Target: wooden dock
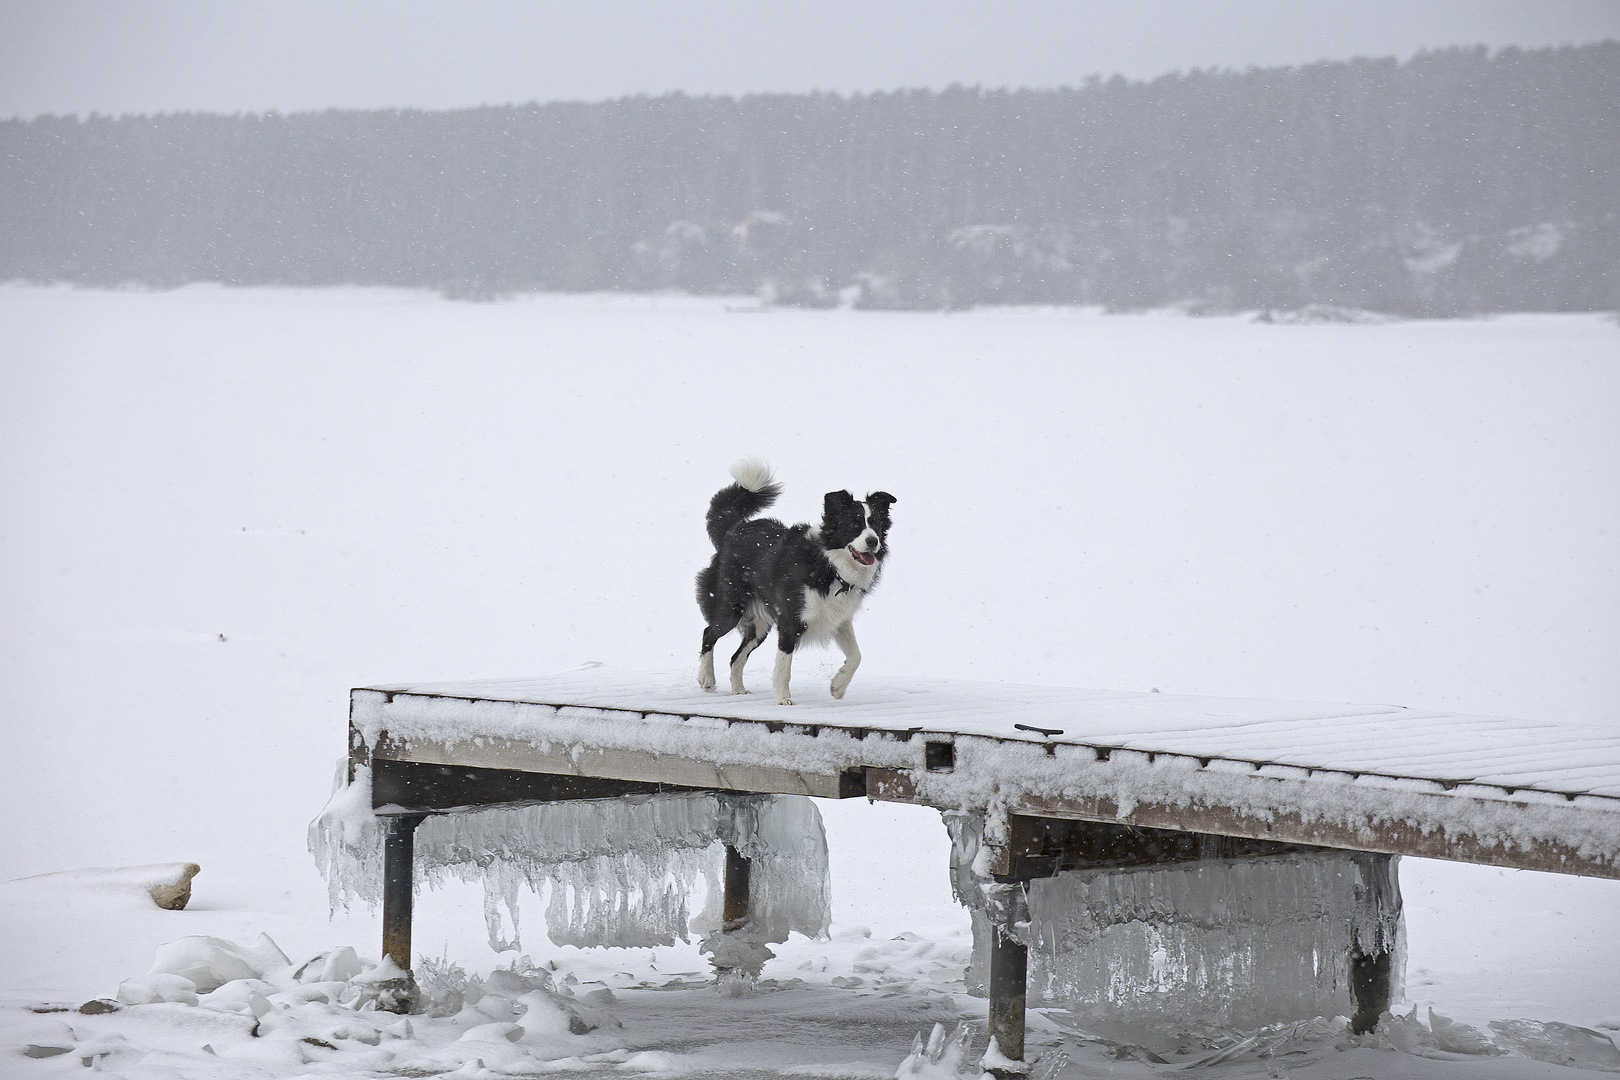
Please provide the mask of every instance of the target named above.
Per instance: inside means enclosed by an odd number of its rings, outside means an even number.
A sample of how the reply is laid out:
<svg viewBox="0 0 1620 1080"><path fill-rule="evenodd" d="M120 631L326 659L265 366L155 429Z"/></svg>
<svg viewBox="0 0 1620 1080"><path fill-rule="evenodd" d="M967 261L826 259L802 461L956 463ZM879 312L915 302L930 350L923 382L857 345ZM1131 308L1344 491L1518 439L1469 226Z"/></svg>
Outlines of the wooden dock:
<svg viewBox="0 0 1620 1080"><path fill-rule="evenodd" d="M384 949L402 968L410 964L411 834L423 815L497 805L608 797L665 790L703 790L868 798L1007 815L989 866L996 881L1014 884L1063 869L1176 862L1220 851L1223 857L1258 857L1310 847L1435 858L1620 879L1620 735L1577 725L1425 712L1395 707L1224 699L934 680L859 680L842 702L820 697L786 708L761 695L704 694L682 676L657 676L590 667L548 678L365 687L351 692L351 775L368 770L375 807L393 821L385 860ZM991 958L991 1031L1005 1057L1022 1058L1024 947L999 937ZM1352 958L1357 1026L1368 1027L1388 1003L1390 957L1386 952Z"/></svg>

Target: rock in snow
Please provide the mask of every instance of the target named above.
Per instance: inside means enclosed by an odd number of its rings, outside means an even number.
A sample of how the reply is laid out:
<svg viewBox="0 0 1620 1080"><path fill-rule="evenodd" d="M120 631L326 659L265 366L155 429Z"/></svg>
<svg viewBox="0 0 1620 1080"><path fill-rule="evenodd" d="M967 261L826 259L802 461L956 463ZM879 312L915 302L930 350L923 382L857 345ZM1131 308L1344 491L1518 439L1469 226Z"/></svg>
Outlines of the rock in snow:
<svg viewBox="0 0 1620 1080"><path fill-rule="evenodd" d="M119 892L124 891L145 892L161 909L183 910L191 898L191 881L201 871L197 863L183 862L121 867L93 867L45 874L17 880L66 885L90 890Z"/></svg>
<svg viewBox="0 0 1620 1080"><path fill-rule="evenodd" d="M178 871L172 875L165 874L148 889L149 894L158 906L167 910L180 910L185 908L191 896L191 880L201 870L197 863L183 863L181 864L168 864L167 868L177 867ZM156 866L141 869L157 870Z"/></svg>

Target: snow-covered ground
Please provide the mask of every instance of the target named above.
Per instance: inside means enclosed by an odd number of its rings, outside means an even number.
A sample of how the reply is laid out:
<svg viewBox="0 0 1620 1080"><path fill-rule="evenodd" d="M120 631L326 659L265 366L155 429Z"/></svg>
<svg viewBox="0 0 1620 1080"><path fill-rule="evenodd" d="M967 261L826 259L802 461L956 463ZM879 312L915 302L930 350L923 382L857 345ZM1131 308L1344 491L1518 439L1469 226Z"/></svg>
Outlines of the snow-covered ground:
<svg viewBox="0 0 1620 1080"><path fill-rule="evenodd" d="M25 1003L84 1003L151 969L157 946L193 934L250 945L266 932L295 965L343 944L374 958L379 924L363 909L333 918L303 838L342 752L350 685L547 673L590 660L665 670L694 660L700 626L689 582L708 555L700 514L733 457L758 452L777 464L785 519L809 519L831 487L896 493L894 559L859 624L871 672L1253 697L1356 701L1611 725L1620 696L1620 332L1610 317L1525 315L1473 321L1309 326L1062 310L918 314L747 310L751 304L687 298L539 297L472 305L409 292L188 289L162 294L0 287L0 566L5 702L0 732L0 987L0 1076L78 1074L85 1056L129 1077L420 1075L455 1069L763 1075L893 1076L917 1032L979 1010L960 990L968 922L947 891L945 834L936 814L913 807L824 803L833 867L833 940L787 942L763 973L778 989L743 1001L691 986L706 969L694 945L631 952L550 947L527 908L525 949L559 987L615 992L597 1031L451 1042L469 1026L445 1019L357 1040L336 1033L371 1016L300 998L288 969L263 971L284 1039L250 1038L252 1013L155 1003L101 1015L29 1012ZM1620 1025L1620 884L1407 860L1408 1001L1474 1025L1515 1019ZM1327 1040L1285 1057L1238 1056L1209 1070L1235 1076L1576 1076L1521 1056L1453 1061ZM417 950L482 974L515 958L488 950L477 892L450 888L419 903ZM188 908L164 912L130 889L83 876L9 881L56 871L177 861L202 864ZM1065 1076L1142 1076L1166 1068L1070 1038ZM1032 1013L1032 1046L1054 1060L1062 1025ZM31 1060L15 1047L64 1043L94 1050ZM832 674L832 653L797 667L806 688Z"/></svg>

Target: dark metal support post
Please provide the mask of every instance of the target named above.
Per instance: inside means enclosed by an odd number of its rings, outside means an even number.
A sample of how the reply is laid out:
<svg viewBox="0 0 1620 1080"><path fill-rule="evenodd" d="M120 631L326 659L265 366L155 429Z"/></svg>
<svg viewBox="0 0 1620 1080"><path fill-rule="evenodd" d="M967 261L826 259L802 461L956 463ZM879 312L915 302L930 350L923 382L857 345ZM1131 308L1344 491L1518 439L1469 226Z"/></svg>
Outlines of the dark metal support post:
<svg viewBox="0 0 1620 1080"><path fill-rule="evenodd" d="M1390 1009L1395 977L1395 941L1385 928L1363 941L1359 932L1350 952L1350 990L1355 1009L1350 1026L1352 1033L1365 1034L1374 1031L1382 1014ZM1355 857L1363 872L1357 898L1377 915L1373 925L1383 928L1399 920L1402 904L1398 878L1399 856L1374 853L1359 853Z"/></svg>
<svg viewBox="0 0 1620 1080"><path fill-rule="evenodd" d="M1368 955L1352 952L1350 960L1350 990L1356 1009L1349 1025L1353 1034L1365 1034L1374 1031L1381 1015L1390 1009L1392 991L1393 951L1387 950Z"/></svg>
<svg viewBox="0 0 1620 1080"><path fill-rule="evenodd" d="M988 1033L993 1038L1001 1056L1012 1061L1023 1062L1026 1021L1027 963L1027 946L1002 932L1001 928L992 926L990 954ZM1002 1078L1002 1071L990 1068L991 1074ZM1022 1072L1006 1074L1021 1076Z"/></svg>
<svg viewBox="0 0 1620 1080"><path fill-rule="evenodd" d="M703 939L700 951L710 954L719 989L729 996L746 996L765 961L775 955L761 943L752 941L748 929L750 918L749 902L751 863L728 839L725 844L725 857L720 928Z"/></svg>
<svg viewBox="0 0 1620 1080"><path fill-rule="evenodd" d="M726 855L722 917L724 930L739 929L749 918L749 897L751 870L751 861L740 853L732 844L728 843L724 846Z"/></svg>
<svg viewBox="0 0 1620 1080"><path fill-rule="evenodd" d="M400 814L385 817L382 952L407 974L403 977L382 985L381 1007L394 1012L410 1012L416 1005L419 995L411 970L411 937L414 890L414 832L426 814Z"/></svg>

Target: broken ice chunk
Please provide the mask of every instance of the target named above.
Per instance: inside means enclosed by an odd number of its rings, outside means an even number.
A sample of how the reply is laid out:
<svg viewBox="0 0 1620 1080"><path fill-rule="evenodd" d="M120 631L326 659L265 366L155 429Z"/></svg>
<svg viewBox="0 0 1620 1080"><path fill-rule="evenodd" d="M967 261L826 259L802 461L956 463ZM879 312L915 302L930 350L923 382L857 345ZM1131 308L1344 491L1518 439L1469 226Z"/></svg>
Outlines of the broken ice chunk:
<svg viewBox="0 0 1620 1080"><path fill-rule="evenodd" d="M1376 1030L1390 1045L1401 1052L1421 1056L1430 1056L1432 1051L1438 1049L1438 1042L1432 1031L1421 1024L1416 1017L1416 1004L1408 1014L1386 1012L1380 1017Z"/></svg>
<svg viewBox="0 0 1620 1080"><path fill-rule="evenodd" d="M1595 1030L1557 1022L1542 1022L1520 1019L1507 1021L1491 1021L1489 1027L1498 1034L1499 1041L1527 1057L1566 1066L1620 1073L1620 1051L1609 1037Z"/></svg>
<svg viewBox="0 0 1620 1080"><path fill-rule="evenodd" d="M1456 1021L1435 1012L1431 1006L1428 1013L1430 1028L1439 1049L1450 1053L1473 1054L1498 1054L1504 1052L1483 1033L1470 1025Z"/></svg>
<svg viewBox="0 0 1620 1080"><path fill-rule="evenodd" d="M212 1008L228 1011L244 1012L249 1011L252 1001L256 998L267 1003L264 1011L268 1011L267 994L274 992L274 986L260 979L242 979L229 982L203 996L203 1003Z"/></svg>
<svg viewBox="0 0 1620 1080"><path fill-rule="evenodd" d="M117 992L117 1000L126 1004L151 1004L165 1002L176 1002L191 1005L198 1004L199 1000L194 982L180 975L157 973L127 979L120 983Z"/></svg>
<svg viewBox="0 0 1620 1080"><path fill-rule="evenodd" d="M159 946L155 953L151 974L168 974L181 976L191 981L198 992L207 993L233 981L258 978L268 971L288 966L287 958L267 935L262 934L252 946L245 946L223 939L207 936L188 936ZM360 970L357 961L353 972Z"/></svg>
<svg viewBox="0 0 1620 1080"><path fill-rule="evenodd" d="M307 961L294 972L293 976L298 982L306 984L329 982L345 982L360 974L364 967L352 946L343 946L320 954Z"/></svg>
<svg viewBox="0 0 1620 1080"><path fill-rule="evenodd" d="M973 1028L966 1024L959 1024L948 1037L942 1024L936 1022L925 1043L920 1033L915 1037L910 1054L900 1065L894 1076L899 1080L954 1080L958 1077L977 1076L981 1071L968 1060ZM1023 1072L1023 1063L1014 1063ZM996 1064L986 1058L985 1065Z"/></svg>

